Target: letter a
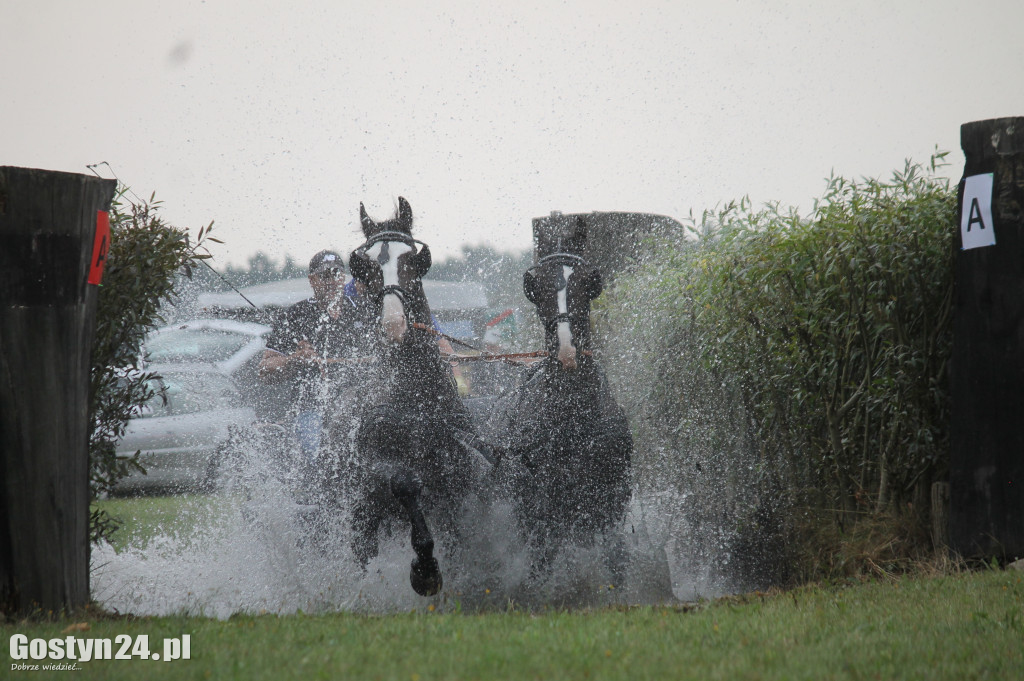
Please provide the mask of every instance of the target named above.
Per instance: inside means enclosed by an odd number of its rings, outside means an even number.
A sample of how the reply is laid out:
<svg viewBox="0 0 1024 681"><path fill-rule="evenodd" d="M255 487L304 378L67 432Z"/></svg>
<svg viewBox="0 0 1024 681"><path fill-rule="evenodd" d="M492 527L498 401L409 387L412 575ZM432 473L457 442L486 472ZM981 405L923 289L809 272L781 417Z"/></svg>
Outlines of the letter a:
<svg viewBox="0 0 1024 681"><path fill-rule="evenodd" d="M961 242L963 250L996 245L995 227L992 212L993 183L994 176L993 172L964 177L962 206L959 218Z"/></svg>
<svg viewBox="0 0 1024 681"><path fill-rule="evenodd" d="M986 227L982 216L982 212L977 197L973 197L971 203L968 222L966 230L971 232L972 225L976 223L980 224L980 229L985 229Z"/></svg>

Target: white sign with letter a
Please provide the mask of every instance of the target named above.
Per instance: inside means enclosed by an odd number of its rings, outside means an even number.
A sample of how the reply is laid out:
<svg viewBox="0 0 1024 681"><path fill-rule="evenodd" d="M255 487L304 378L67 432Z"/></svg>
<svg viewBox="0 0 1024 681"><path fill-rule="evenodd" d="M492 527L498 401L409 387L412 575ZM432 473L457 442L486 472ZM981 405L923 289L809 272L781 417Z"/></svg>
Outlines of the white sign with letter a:
<svg viewBox="0 0 1024 681"><path fill-rule="evenodd" d="M993 190L993 173L987 173L964 178L964 188L960 222L963 250L993 245L996 243L991 207Z"/></svg>

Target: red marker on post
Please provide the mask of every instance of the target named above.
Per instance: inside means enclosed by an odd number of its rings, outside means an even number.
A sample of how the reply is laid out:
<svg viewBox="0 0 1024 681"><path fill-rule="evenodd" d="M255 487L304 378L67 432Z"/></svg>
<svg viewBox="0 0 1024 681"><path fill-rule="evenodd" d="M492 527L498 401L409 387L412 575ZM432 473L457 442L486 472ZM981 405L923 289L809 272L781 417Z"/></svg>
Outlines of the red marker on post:
<svg viewBox="0 0 1024 681"><path fill-rule="evenodd" d="M107 211L97 211L96 229L88 279L88 284L100 285L110 245L110 234L109 215Z"/></svg>

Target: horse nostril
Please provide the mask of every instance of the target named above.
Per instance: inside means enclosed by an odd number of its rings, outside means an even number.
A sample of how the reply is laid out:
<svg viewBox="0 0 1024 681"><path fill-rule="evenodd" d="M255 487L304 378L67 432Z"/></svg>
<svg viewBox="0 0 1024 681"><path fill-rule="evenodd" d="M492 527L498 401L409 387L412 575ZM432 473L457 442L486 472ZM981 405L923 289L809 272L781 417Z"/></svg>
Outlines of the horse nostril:
<svg viewBox="0 0 1024 681"><path fill-rule="evenodd" d="M400 320L385 322L384 328L386 337L395 344L401 344L408 326L406 324L404 320Z"/></svg>

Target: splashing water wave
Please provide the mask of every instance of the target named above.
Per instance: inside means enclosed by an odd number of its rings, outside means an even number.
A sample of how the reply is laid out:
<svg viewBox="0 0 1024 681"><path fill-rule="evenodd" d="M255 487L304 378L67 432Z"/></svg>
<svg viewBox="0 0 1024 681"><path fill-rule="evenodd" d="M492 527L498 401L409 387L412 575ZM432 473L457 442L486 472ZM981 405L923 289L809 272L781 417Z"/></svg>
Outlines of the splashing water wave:
<svg viewBox="0 0 1024 681"><path fill-rule="evenodd" d="M407 528L396 527L392 537L382 542L379 554L362 571L350 549L345 501L327 506L312 503L300 486L273 471L258 441L249 443L244 465L225 475L217 493L194 501L213 510L194 514L194 526L159 532L151 540L116 551L109 544L94 548L92 556L92 598L112 611L142 615L181 614L225 618L235 613L318 613L340 611L383 613L431 609L449 611L600 607L610 605L674 602L718 595L729 590L710 570L687 557L687 536L670 511L686 501L671 493L635 495L623 528L629 555L625 587L609 587L610 576L603 564L600 538L593 546L568 547L559 553L546 580L530 580L529 550L516 528L509 504L500 500L488 504L474 499L464 511L465 528L454 556L441 544L437 553L445 575L445 588L436 597L419 598L409 586L410 549Z"/></svg>

